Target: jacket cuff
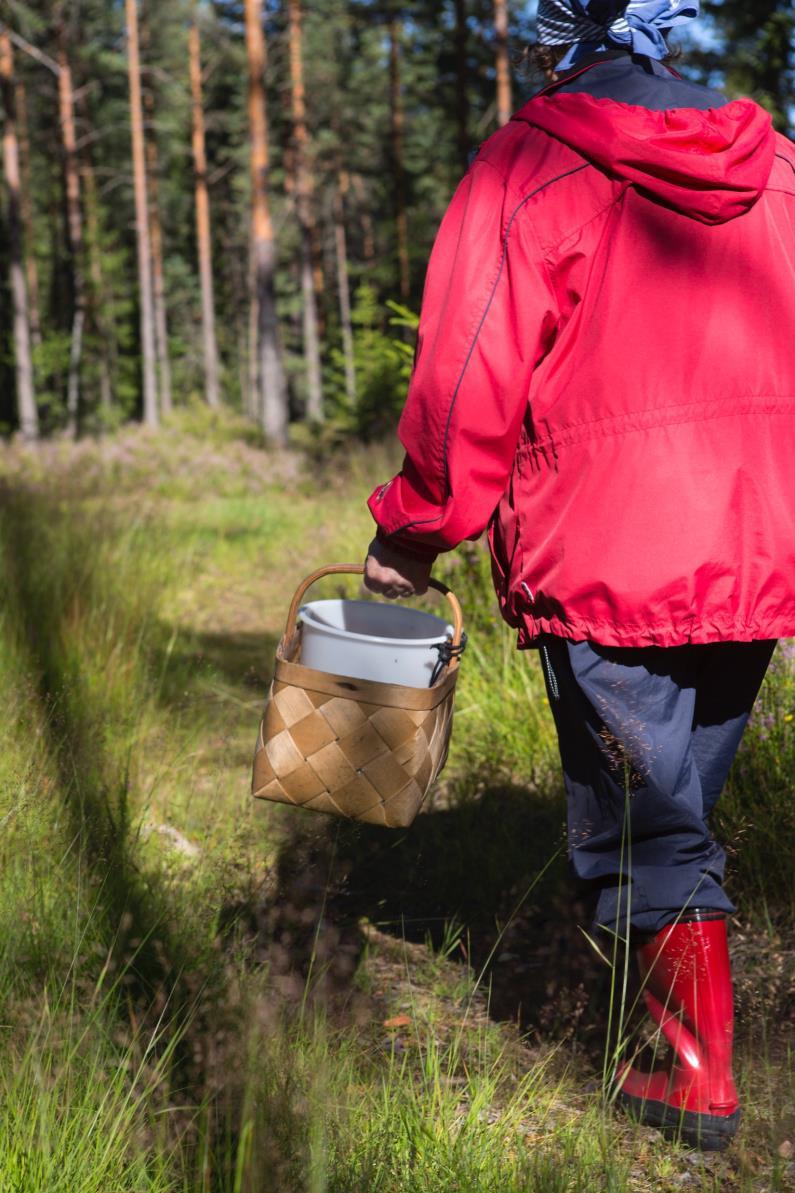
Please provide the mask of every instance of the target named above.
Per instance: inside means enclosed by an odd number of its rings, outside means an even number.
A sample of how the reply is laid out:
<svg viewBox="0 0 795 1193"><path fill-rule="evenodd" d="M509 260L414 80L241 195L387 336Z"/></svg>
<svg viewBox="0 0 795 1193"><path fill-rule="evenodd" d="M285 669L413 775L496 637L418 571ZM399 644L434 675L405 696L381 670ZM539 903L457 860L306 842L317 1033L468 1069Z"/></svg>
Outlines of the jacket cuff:
<svg viewBox="0 0 795 1193"><path fill-rule="evenodd" d="M376 536L379 541L413 558L432 563L440 552L451 548L434 541L434 532L427 533L427 522L438 522L438 518L428 518L427 513L432 512L427 506L419 511L406 507L402 499L403 477L399 474L384 485L379 486L369 497L368 506L377 527Z"/></svg>
<svg viewBox="0 0 795 1193"><path fill-rule="evenodd" d="M439 555L439 551L431 546L409 540L399 534L388 535L379 525L376 531L376 539L385 545L390 547L409 557L415 558L432 564Z"/></svg>

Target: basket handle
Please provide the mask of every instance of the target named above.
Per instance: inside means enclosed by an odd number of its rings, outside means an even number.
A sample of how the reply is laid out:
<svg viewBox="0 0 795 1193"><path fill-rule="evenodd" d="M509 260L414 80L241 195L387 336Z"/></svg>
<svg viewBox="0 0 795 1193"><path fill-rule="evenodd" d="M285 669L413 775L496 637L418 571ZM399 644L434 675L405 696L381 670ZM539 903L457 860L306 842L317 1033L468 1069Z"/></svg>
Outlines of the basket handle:
<svg viewBox="0 0 795 1193"><path fill-rule="evenodd" d="M364 575L364 566L360 564L331 564L320 568L313 572L300 583L293 598L288 612L283 641L284 647L289 647L293 642L296 631L296 625L299 608L308 589L318 580L328 575L339 574L347 574ZM452 647L459 647L462 639L463 616L460 604L454 593L441 581L431 578L428 585L446 597L451 607L453 623L453 634Z"/></svg>

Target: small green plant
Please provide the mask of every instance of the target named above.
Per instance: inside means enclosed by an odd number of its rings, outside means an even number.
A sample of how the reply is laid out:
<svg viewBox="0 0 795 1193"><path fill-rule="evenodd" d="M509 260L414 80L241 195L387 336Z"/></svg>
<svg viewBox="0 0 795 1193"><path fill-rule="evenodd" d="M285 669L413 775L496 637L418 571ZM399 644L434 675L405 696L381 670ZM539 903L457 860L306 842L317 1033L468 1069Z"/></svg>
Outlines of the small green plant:
<svg viewBox="0 0 795 1193"><path fill-rule="evenodd" d="M791 798L792 777L795 772L795 643L783 640L778 645L746 730L725 792L717 806L714 820L716 833L726 845L728 856L728 888L743 905L743 913L761 924L771 921L789 923L795 912L795 871L790 862L788 842L795 839L795 804Z"/></svg>
<svg viewBox="0 0 795 1193"><path fill-rule="evenodd" d="M501 620L494 593L489 556L484 544L464 544L456 553L440 557L434 572L456 592L464 610L468 641L461 665L454 734L448 771L458 790L476 790L506 782L518 782L558 803L561 821L564 812L554 727L536 651L516 652L516 633Z"/></svg>
<svg viewBox="0 0 795 1193"><path fill-rule="evenodd" d="M374 290L364 283L356 292L352 316L354 331L354 366L356 385L356 399L351 403L345 394L344 363L340 350L335 350L332 360L334 385L329 404L330 430L339 438L355 437L365 442L377 440L393 431L404 404L414 356L413 344L419 319L409 308L392 301L386 304L392 315L386 321ZM394 333L397 328L408 334L408 339Z"/></svg>

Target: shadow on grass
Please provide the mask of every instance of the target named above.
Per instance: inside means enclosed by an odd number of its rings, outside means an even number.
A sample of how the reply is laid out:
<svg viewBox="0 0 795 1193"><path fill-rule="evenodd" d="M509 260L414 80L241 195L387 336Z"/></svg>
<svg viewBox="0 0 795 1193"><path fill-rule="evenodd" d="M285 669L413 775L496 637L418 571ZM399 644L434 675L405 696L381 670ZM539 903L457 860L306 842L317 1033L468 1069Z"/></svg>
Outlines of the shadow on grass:
<svg viewBox="0 0 795 1193"><path fill-rule="evenodd" d="M461 942L450 955L469 964L488 990L491 1014L553 1039L573 1033L595 1058L601 1057L609 1002L609 974L583 933L591 930L592 900L569 882L564 858L554 854L563 842L564 797L527 787L486 786L475 798L449 800L447 806L434 805L407 831L371 829L283 808L275 820L284 837L270 895L231 903L222 912L222 933L228 941L239 939L260 964L266 964L278 991L289 1000L303 1000L308 975L314 999L350 1013L357 997L351 981L366 940L358 924L362 917L395 936L448 952L452 928L460 931ZM177 704L211 677L230 684L251 708L252 737L259 703L269 681L277 634L191 632L181 636L166 665L163 702ZM736 993L739 1023L760 1021L760 1000L767 1014L790 1021L795 1015L787 978L773 971L764 949L749 949L735 930L733 939L738 959ZM747 807L749 790L763 790L761 777L752 769L742 796ZM630 966L630 1004L637 998L635 965ZM748 751L745 765L760 766L759 752ZM597 941L609 956L612 944L603 937ZM247 753L238 760L243 769L250 763Z"/></svg>
<svg viewBox="0 0 795 1193"><path fill-rule="evenodd" d="M266 965L277 992L290 1001L309 999L348 1015L358 1000L352 981L365 941L359 922L364 918L388 933L444 950L452 927L461 931L461 943L452 955L469 964L488 989L491 1014L557 1038L576 1029L584 1042L592 1034L601 1043L609 977L578 925L590 925L591 904L570 885L564 854L564 806L562 792L550 795L519 786L488 787L473 797L430 807L409 830L382 830L283 808L276 817L283 838L269 895L230 902L221 913L221 934L230 947L240 944L258 964ZM241 695L262 696L269 681L277 635L187 631L160 654L161 701L177 706L210 679L230 684Z"/></svg>
<svg viewBox="0 0 795 1193"><path fill-rule="evenodd" d="M175 1083L187 1130L198 1104L210 1105L214 1134L232 1157L241 1125L246 1041L241 1002L233 998L237 942L243 944L250 962L267 964L275 997L268 1014L310 998L351 1018L364 995L355 994L353 979L364 943L363 918L398 936L443 947L451 922L463 927L461 955L490 986L492 1015L560 1035L596 1016L605 979L577 928L562 860L546 866L561 846L563 809L561 802L517 787L487 790L475 798L430 810L407 832L377 830L284 810L285 835L270 896L229 905L222 917L221 933L234 957L222 948L199 956L169 917L167 892L142 877L129 850L128 778L112 720L123 709L124 691L86 662L72 645L87 610L106 612L111 633L123 634L122 652L144 650L149 678L163 702L177 703L203 673L243 690L265 682L274 642L255 634L193 634L164 643L162 633L147 640L131 611L113 607L121 598L105 588L91 566L97 528L73 524L79 513L22 492L4 493L0 525L6 609L22 646L44 715L46 742L75 849L89 874L104 938L125 983L125 1003L134 1024L161 1022L163 1045L177 1038ZM276 1107L262 1098L265 1116L251 1163L275 1165L273 1120L290 1118L290 1105ZM205 1187L230 1188L220 1178Z"/></svg>
<svg viewBox="0 0 795 1193"><path fill-rule="evenodd" d="M277 635L245 631L221 633L204 632L187 629L172 633L168 626L163 626L162 640L151 652L153 673L161 677L158 686L158 696L161 703L173 706L182 704L186 695L203 682L219 680L236 688L250 689L252 698L261 697L270 681L274 654L278 640Z"/></svg>
<svg viewBox="0 0 795 1193"><path fill-rule="evenodd" d="M80 509L64 511L39 496L18 491L1 493L0 540L4 608L10 631L15 634L42 709L45 740L36 744L51 760L56 793L67 816L66 836L90 894L91 912L106 949L108 982L121 981L119 1045L142 1034L159 1041L156 1049L173 1057L168 1127L186 1148L219 1145L223 1158L216 1173L202 1160L201 1189L231 1189L245 1093L245 1063L240 998L231 996L224 958L215 948L198 951L173 922L166 894L142 876L130 851L128 779L121 733L114 744L114 716L122 715L123 700L107 674L107 691L95 669L87 668L72 644L86 609L107 611L109 627L125 634L123 651L141 649L140 628L114 608L114 595L97 589L90 561L93 550L91 527L77 532L69 520L80 516ZM276 1171L283 1158L273 1154L272 1138L263 1130L252 1145L252 1163L269 1163ZM86 891L66 888L63 897L83 900ZM276 1114L282 1123L292 1113L285 1103ZM91 960L74 957L77 965Z"/></svg>
<svg viewBox="0 0 795 1193"><path fill-rule="evenodd" d="M590 904L571 887L562 848L562 802L518 786L487 789L476 797L423 813L409 830L385 830L295 812L278 859L276 885L271 897L227 907L223 929L247 936L258 959L269 964L287 988L300 989L310 972L314 995L329 1001L345 999L363 940L360 924L362 917L392 935L448 951L452 928L460 929L460 941L449 955L470 965L488 991L491 1016L516 1021L525 1030L559 1038L576 1030L584 1045L592 1035L602 1047L609 975L577 925L590 923Z"/></svg>
<svg viewBox="0 0 795 1193"><path fill-rule="evenodd" d="M153 921L154 909L127 854L128 808L128 774L106 751L107 731L101 720L105 705L90 690L88 679L70 653L70 619L77 619L80 608L91 607L92 573L84 559L75 559L54 528L63 518L56 507L42 498L15 491L1 493L3 516L0 522L6 610L10 613L27 660L27 671L38 692L47 736L45 746L56 771L58 789L70 819L71 838L94 878L97 912L104 917L107 937L118 954L127 954L129 940L135 938L134 959L128 958L132 981L148 999L175 975Z"/></svg>

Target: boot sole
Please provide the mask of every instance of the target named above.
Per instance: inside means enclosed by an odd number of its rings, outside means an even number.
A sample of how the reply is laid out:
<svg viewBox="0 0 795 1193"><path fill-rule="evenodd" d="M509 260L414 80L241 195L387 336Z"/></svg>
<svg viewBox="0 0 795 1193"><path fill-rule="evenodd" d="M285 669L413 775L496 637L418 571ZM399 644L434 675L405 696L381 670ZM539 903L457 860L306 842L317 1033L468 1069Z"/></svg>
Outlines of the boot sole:
<svg viewBox="0 0 795 1193"><path fill-rule="evenodd" d="M662 1102L647 1100L619 1091L617 1101L635 1121L659 1129L666 1137L703 1151L724 1151L737 1133L740 1120L739 1107L732 1115L719 1116L689 1111L680 1111Z"/></svg>

